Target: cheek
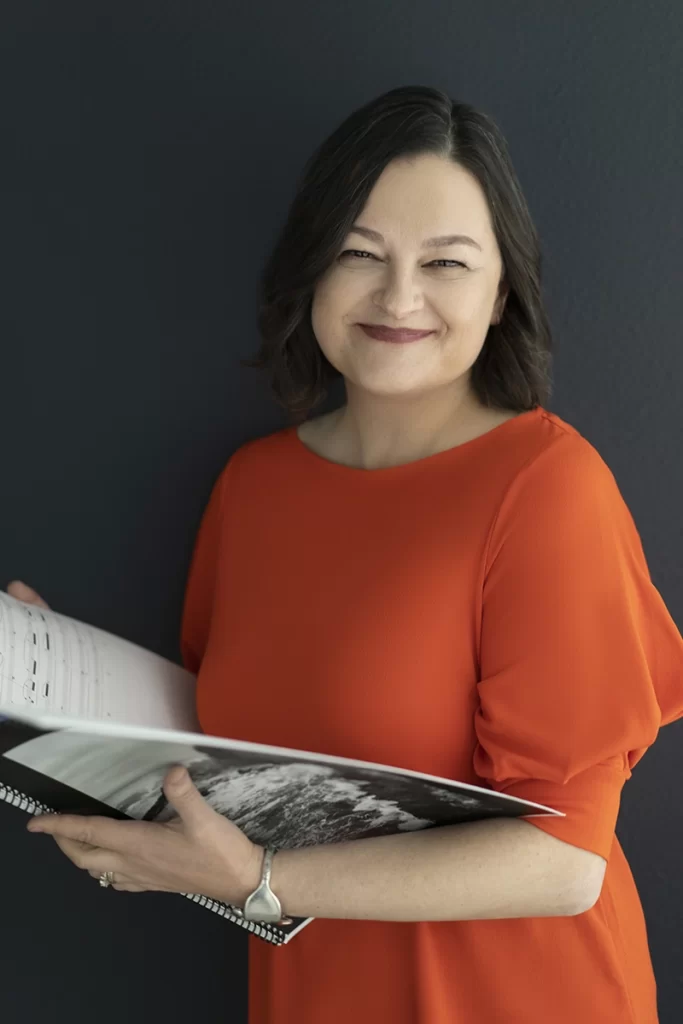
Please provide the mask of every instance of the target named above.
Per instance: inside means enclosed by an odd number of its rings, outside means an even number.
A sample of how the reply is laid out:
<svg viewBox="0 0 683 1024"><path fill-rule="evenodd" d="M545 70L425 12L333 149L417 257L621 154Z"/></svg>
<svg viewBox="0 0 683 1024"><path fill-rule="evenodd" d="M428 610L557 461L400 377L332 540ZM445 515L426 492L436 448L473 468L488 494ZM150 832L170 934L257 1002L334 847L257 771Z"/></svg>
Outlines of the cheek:
<svg viewBox="0 0 683 1024"><path fill-rule="evenodd" d="M359 307L358 297L353 294L349 288L343 288L331 281L318 286L312 302L311 319L313 330L318 338L330 337L339 331L342 322L353 318L351 312Z"/></svg>
<svg viewBox="0 0 683 1024"><path fill-rule="evenodd" d="M473 282L471 284L463 282L463 288L454 288L448 296L442 307L442 314L445 321L455 330L479 329L483 325L487 325L490 319L494 301L494 296L489 294L489 290L482 288Z"/></svg>

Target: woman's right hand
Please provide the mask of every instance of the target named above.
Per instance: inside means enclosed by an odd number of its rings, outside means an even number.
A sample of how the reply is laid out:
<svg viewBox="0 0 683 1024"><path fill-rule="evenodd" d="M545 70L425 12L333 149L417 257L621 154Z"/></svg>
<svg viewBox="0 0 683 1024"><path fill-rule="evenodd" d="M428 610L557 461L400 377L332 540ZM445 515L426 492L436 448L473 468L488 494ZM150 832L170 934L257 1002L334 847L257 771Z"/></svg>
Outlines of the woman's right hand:
<svg viewBox="0 0 683 1024"><path fill-rule="evenodd" d="M36 591L19 580L15 580L8 584L7 589L7 593L14 598L26 603L38 606L51 611L49 606Z"/></svg>

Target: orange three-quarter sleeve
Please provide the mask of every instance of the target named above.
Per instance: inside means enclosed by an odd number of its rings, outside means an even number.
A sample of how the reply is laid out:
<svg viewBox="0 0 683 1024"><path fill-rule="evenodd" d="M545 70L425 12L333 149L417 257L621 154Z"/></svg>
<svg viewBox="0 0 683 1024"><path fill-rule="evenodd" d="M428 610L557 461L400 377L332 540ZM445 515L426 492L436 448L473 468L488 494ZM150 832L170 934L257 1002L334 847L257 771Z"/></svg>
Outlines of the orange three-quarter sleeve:
<svg viewBox="0 0 683 1024"><path fill-rule="evenodd" d="M609 858L623 785L633 767L656 738L661 723L683 716L683 646L677 629L652 582L636 528L612 473L594 448L575 435L563 435L526 466L514 480L500 508L490 540L483 597L480 702L475 718L474 770L497 790L564 811L565 818L530 817L529 822L562 840Z"/></svg>

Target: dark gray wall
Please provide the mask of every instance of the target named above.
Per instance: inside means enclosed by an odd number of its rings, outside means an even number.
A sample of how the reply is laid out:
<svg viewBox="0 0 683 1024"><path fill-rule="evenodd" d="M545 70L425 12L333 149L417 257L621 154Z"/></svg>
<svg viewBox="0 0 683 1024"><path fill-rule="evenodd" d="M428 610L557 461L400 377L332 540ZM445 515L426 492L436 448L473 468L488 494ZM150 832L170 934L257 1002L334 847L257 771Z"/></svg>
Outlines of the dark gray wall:
<svg viewBox="0 0 683 1024"><path fill-rule="evenodd" d="M543 241L547 302L557 341L553 410L578 428L610 464L639 528L654 581L680 628L683 622L681 407L681 97L683 93L683 5L677 2L579 4L392 0L391 4L230 3L5 2L0 16L2 357L3 448L0 514L0 588L16 576L35 586L56 609L110 630L175 660L185 575L196 528L213 480L238 444L286 425L259 375L236 364L255 348L255 281L308 153L352 108L399 84L433 84L490 112L503 128ZM24 834L25 814L0 805L3 904L0 931L2 1023L131 1020L246 1019L246 936L178 896L105 892L56 852L52 839ZM618 830L645 906L664 1024L678 1023L683 1002L683 814L680 795L682 723L664 729L625 787ZM324 409L340 404L344 391L335 392Z"/></svg>

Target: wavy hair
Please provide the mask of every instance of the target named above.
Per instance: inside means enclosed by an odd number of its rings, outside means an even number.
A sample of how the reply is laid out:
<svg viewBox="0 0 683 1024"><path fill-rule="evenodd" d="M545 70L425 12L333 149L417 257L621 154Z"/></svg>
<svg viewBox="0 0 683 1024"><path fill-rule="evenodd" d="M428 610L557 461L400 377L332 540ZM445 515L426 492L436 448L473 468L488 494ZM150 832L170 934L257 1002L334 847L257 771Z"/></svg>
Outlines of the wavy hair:
<svg viewBox="0 0 683 1024"><path fill-rule="evenodd" d="M311 307L316 284L334 262L346 237L384 168L394 159L436 153L467 169L478 181L487 200L502 261L508 293L500 323L490 325L481 351L471 370L470 385L485 407L522 412L547 404L552 392L550 327L541 296L541 256L538 236L501 132L491 117L464 103L454 102L446 93L430 87L409 86L392 89L351 113L314 152L302 170L288 214L263 270L260 281L257 320L261 343L254 358L239 360L244 367L266 370L275 401L286 410L291 422L299 424L327 397L329 382L342 376L321 350L311 325Z"/></svg>

